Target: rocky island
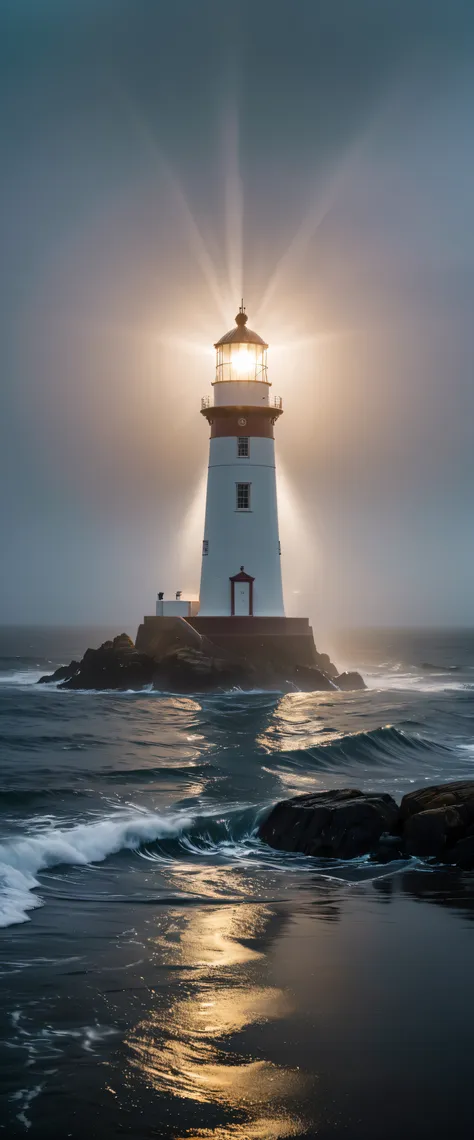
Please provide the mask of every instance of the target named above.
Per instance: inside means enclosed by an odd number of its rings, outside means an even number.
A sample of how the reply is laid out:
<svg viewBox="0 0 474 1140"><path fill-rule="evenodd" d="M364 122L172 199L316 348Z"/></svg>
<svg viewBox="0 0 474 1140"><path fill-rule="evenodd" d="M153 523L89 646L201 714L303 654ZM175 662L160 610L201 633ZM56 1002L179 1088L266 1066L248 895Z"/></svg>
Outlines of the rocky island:
<svg viewBox="0 0 474 1140"><path fill-rule="evenodd" d="M229 689L235 687L249 690L257 687L290 691L334 691L366 688L359 673L339 673L327 654L318 654L315 649L314 664L295 664L277 655L255 654L255 658L230 652L221 646L217 646L182 619L176 618L160 627L160 637L146 643L147 652L142 652L139 636L136 645L125 632L95 649L88 648L81 661L75 660L40 679L39 684L56 683L60 689L93 690L139 690L148 687L161 691L187 693Z"/></svg>

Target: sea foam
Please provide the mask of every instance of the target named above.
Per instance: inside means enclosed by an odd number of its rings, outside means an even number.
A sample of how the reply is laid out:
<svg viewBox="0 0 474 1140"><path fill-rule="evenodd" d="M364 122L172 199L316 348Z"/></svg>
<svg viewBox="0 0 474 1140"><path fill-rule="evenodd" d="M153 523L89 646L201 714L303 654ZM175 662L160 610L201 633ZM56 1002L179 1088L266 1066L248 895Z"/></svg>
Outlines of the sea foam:
<svg viewBox="0 0 474 1140"><path fill-rule="evenodd" d="M158 814L138 814L131 816L110 817L90 823L79 824L67 829L51 827L43 831L6 842L0 845L0 928L28 920L28 911L42 904L42 900L33 892L40 884L36 876L41 871L58 865L85 865L102 861L122 850L135 850L145 843L178 836L191 825L192 819L184 814L165 817Z"/></svg>

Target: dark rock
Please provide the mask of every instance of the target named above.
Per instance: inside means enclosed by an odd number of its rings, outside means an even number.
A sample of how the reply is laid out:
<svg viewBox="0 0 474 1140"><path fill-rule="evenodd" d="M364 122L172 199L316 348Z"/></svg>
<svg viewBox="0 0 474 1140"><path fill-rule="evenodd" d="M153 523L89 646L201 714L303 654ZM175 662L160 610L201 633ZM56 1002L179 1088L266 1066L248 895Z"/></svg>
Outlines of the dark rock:
<svg viewBox="0 0 474 1140"><path fill-rule="evenodd" d="M395 835L384 833L381 836L377 846L372 853L373 860L380 863L387 863L404 857L403 841L400 835Z"/></svg>
<svg viewBox="0 0 474 1140"><path fill-rule="evenodd" d="M211 656L199 649L191 647L182 647L164 656L158 664L153 665L153 684L156 689L177 692L199 692L218 689L228 689L234 687L253 687L255 683L255 670L246 662L234 661L218 656Z"/></svg>
<svg viewBox="0 0 474 1140"><path fill-rule="evenodd" d="M316 667L303 665L295 667L288 679L294 687L302 691L306 692L325 691L336 690L336 686L329 676Z"/></svg>
<svg viewBox="0 0 474 1140"><path fill-rule="evenodd" d="M130 637L124 633L114 638L112 644L114 651L119 652L135 653L136 649L134 643Z"/></svg>
<svg viewBox="0 0 474 1140"><path fill-rule="evenodd" d="M328 856L347 859L370 853L376 848L383 833L396 829L398 818L398 807L389 794L365 794L358 790L349 788L300 796L276 804L267 819L262 822L258 831L259 838L273 847L314 856Z"/></svg>
<svg viewBox="0 0 474 1140"><path fill-rule="evenodd" d="M328 677L335 679L338 674L338 669L330 659L329 655L325 653L320 653L316 651L316 665L319 670Z"/></svg>
<svg viewBox="0 0 474 1140"><path fill-rule="evenodd" d="M318 667L306 665L296 665L291 672L286 671L286 679L292 687L306 692L329 691L351 691L365 689L366 685L359 673L355 672L346 672L339 675L327 656L320 654L319 659L326 658L329 665L325 670Z"/></svg>
<svg viewBox="0 0 474 1140"><path fill-rule="evenodd" d="M441 857L447 848L456 843L463 835L464 826L465 822L462 817L462 811L454 806L448 806L431 809L409 816L405 824L403 835L405 848L408 855Z"/></svg>
<svg viewBox="0 0 474 1140"><path fill-rule="evenodd" d="M463 869L468 870L474 869L474 835L471 834L459 840L449 852L445 852L444 861L452 863Z"/></svg>
<svg viewBox="0 0 474 1140"><path fill-rule="evenodd" d="M290 691L320 692L337 691L338 687L332 678L337 675L337 670L327 654L316 654L318 665L297 665L284 659L259 659L257 639L254 659L215 645L205 636L199 633L182 618L166 618L157 623L147 618L138 630L137 646L125 632L105 642L98 649L88 648L80 662L74 661L49 676L41 677L41 683L57 682L65 689L140 689L152 683L159 690L189 692L238 687L245 689L260 687ZM343 674L341 687L350 688L365 687L358 674Z"/></svg>
<svg viewBox="0 0 474 1140"><path fill-rule="evenodd" d="M37 683L41 684L45 684L62 681L70 678L80 669L80 663L74 660L68 665L59 667L54 673L42 676Z"/></svg>
<svg viewBox="0 0 474 1140"><path fill-rule="evenodd" d="M69 673L59 686L63 689L115 689L119 690L140 689L151 683L154 665L152 660L146 656L137 652L131 639L125 634L121 634L112 641L106 641L97 649L88 649L74 671Z"/></svg>
<svg viewBox="0 0 474 1140"><path fill-rule="evenodd" d="M474 822L474 781L458 781L421 788L407 794L402 799L400 807L400 820L403 827L409 817L418 813L439 808L445 808L453 806L458 807L462 805L466 822Z"/></svg>
<svg viewBox="0 0 474 1140"><path fill-rule="evenodd" d="M365 682L359 673L355 671L343 672L342 674L334 676L334 682L337 688L343 691L350 691L361 690L366 688Z"/></svg>
<svg viewBox="0 0 474 1140"><path fill-rule="evenodd" d="M273 847L312 855L348 858L369 853L376 861L384 862L409 856L429 857L467 869L474 869L474 781L459 781L416 790L404 796L399 810L389 795L365 795L355 788L300 796L278 803L259 827L259 837Z"/></svg>
<svg viewBox="0 0 474 1140"><path fill-rule="evenodd" d="M471 835L474 825L474 781L459 781L419 789L404 796L400 806L400 822L403 832L407 853L411 855L432 856L450 862L451 858L450 851Z"/></svg>

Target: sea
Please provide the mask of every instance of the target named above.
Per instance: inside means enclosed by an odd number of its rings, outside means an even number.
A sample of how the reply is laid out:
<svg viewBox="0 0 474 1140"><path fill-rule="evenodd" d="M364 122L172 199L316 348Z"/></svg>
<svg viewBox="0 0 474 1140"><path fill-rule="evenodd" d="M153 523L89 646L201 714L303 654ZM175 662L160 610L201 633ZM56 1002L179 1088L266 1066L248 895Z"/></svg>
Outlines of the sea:
<svg viewBox="0 0 474 1140"><path fill-rule="evenodd" d="M373 630L338 633L327 645L340 668L359 668L368 688L353 693L224 692L189 696L152 692L69 692L36 683L40 676L97 645L115 630L22 628L0 629L0 1135L54 1140L128 1137L132 1140L282 1140L287 1137L352 1140L444 1140L448 1134L467 1140L473 1133L472 1083L474 1048L474 875L412 858L382 866L361 858L343 864L269 850L256 836L257 823L274 802L290 795L349 785L400 796L417 786L474 777L474 630Z"/></svg>

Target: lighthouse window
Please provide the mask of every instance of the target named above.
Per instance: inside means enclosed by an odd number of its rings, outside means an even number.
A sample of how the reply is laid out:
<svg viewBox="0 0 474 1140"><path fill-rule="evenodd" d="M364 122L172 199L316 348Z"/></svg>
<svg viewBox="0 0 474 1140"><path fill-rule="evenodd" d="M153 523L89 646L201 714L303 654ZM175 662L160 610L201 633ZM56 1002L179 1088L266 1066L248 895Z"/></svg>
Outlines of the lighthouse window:
<svg viewBox="0 0 474 1140"><path fill-rule="evenodd" d="M238 457L249 457L249 437L238 437L237 442L237 453Z"/></svg>
<svg viewBox="0 0 474 1140"><path fill-rule="evenodd" d="M208 555L209 545L209 541L206 539L204 539L202 545L202 552L203 556Z"/></svg>
<svg viewBox="0 0 474 1140"><path fill-rule="evenodd" d="M250 491L251 483L236 483L236 492L237 510L248 510L250 507Z"/></svg>

